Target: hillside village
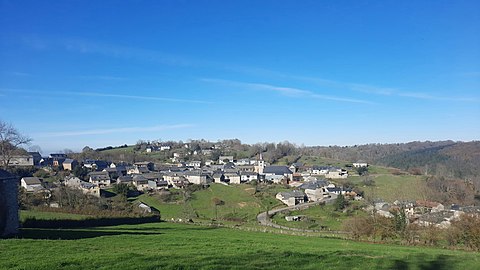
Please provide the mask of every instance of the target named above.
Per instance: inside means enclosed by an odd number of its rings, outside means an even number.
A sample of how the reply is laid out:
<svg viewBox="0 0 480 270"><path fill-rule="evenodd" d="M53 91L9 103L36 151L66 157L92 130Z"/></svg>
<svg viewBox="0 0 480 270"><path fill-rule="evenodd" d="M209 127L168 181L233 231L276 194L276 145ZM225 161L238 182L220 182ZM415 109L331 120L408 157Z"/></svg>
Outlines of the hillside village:
<svg viewBox="0 0 480 270"><path fill-rule="evenodd" d="M97 197L103 196L115 186L126 185L140 193L152 194L173 189L183 189L190 185L208 186L213 183L225 185L236 185L253 183L278 184L288 187L287 191L278 192L274 197L289 207L310 202L320 202L327 199L331 201L339 196L352 201L363 201L363 191L342 186L337 180L348 179L349 175L358 175L358 172L368 171L369 164L364 161L357 161L342 167L327 165L309 166L296 162L285 165L273 165L265 161L261 153L251 157L237 159L232 155L223 155L226 149L217 145L204 149L197 146L193 150L189 144L182 144L175 148L170 144L149 144L138 149L148 155L160 153L169 158L165 162L141 161L130 163L122 161L112 161L88 158L78 160L67 154L55 153L43 158L38 152L30 152L25 155L14 156L9 166L22 167L33 166L46 172L59 171L64 172L64 177L58 181L46 181L40 177L21 177L20 186L28 193L41 193L50 194L57 188L63 186L81 191L85 194ZM424 226L432 225L444 228L448 227L451 221L457 218L463 213L471 213L480 214L480 208L472 206L444 205L437 202L421 200L411 201L396 200L392 203L381 200L374 200L363 209L367 212L393 219L395 212L402 211L411 222ZM59 207L58 202L51 202L49 207ZM214 152L219 153L218 157L212 160ZM147 207L143 202L139 207Z"/></svg>

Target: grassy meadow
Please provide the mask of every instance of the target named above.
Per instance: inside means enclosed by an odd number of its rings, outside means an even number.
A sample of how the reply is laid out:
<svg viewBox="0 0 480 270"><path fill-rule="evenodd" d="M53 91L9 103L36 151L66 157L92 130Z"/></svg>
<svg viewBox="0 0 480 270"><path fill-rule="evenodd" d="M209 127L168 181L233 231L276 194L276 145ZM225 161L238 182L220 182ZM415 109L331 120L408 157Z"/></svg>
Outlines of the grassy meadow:
<svg viewBox="0 0 480 270"><path fill-rule="evenodd" d="M82 229L22 229L22 235L15 239L0 240L0 269L480 269L480 254L471 252L363 243L337 239L286 235L260 232L251 232L232 229L168 223L150 223L139 225L128 225Z"/></svg>
<svg viewBox="0 0 480 270"><path fill-rule="evenodd" d="M240 220L244 222L256 222L256 216L261 212L283 204L274 197L277 192L286 189L281 186L274 185L267 187L260 193L255 193L255 187L249 184L233 185L228 186L220 184L213 183L207 188L194 192L191 198L185 203L181 198L181 194L179 200L171 202L163 202L154 196L146 194L139 196L136 200L143 202L160 210L162 219L167 220L190 217L196 221L203 221L215 219L229 220ZM218 198L222 203L215 207L213 202L214 198Z"/></svg>
<svg viewBox="0 0 480 270"><path fill-rule="evenodd" d="M342 223L353 215L358 216L362 216L366 215L366 212L359 210L351 212L334 211L334 205L316 205L308 208L307 209L290 211L287 213L278 213L273 217L273 221L280 225L295 228L317 230L327 230L338 231L342 230ZM285 216L291 216L296 215L305 216L305 218L298 221L286 221ZM352 204L358 204L358 202L352 202ZM353 205L348 208L349 209L353 209Z"/></svg>
<svg viewBox="0 0 480 270"><path fill-rule="evenodd" d="M27 210L21 210L20 213L20 221L24 221L28 218L43 219L66 219L81 220L89 217L88 215L84 215L68 213L58 212L46 212Z"/></svg>
<svg viewBox="0 0 480 270"><path fill-rule="evenodd" d="M407 175L377 174L370 174L369 178L375 182L372 186L367 186L363 184L364 176L349 176L347 181L349 181L357 186L365 192L365 197L375 199L380 198L388 202L393 202L398 199L401 200L419 200L424 199L426 187L425 184L425 176Z"/></svg>

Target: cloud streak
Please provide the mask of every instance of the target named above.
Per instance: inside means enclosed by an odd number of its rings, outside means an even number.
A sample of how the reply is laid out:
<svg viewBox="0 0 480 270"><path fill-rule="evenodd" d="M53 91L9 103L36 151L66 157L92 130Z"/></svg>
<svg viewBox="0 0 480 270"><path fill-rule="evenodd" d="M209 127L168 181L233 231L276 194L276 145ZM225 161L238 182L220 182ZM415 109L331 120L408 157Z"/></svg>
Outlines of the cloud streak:
<svg viewBox="0 0 480 270"><path fill-rule="evenodd" d="M98 80L115 81L124 81L129 79L125 77L114 76L102 75L85 75L83 76L79 76L77 77L81 79L92 80Z"/></svg>
<svg viewBox="0 0 480 270"><path fill-rule="evenodd" d="M312 91L298 88L287 87L258 83L251 83L235 81L218 79L211 79L207 78L201 80L210 83L217 83L236 87L245 88L256 90L261 90L273 92L277 93L281 95L290 97L295 98L308 98L328 100L340 102L356 103L367 104L374 104L368 101L335 96L318 94Z"/></svg>
<svg viewBox="0 0 480 270"><path fill-rule="evenodd" d="M90 96L93 97L109 97L113 98L132 99L146 100L157 101L176 102L181 103L194 103L207 104L211 104L211 102L204 101L200 100L180 99L174 98L169 98L150 96L127 95L119 94L107 94L103 93L87 92L59 92L68 95Z"/></svg>
<svg viewBox="0 0 480 270"><path fill-rule="evenodd" d="M171 102L182 103L187 103L208 104L212 104L212 102L200 100L182 99L162 97L150 96L132 95L116 94L96 92L83 92L61 91L39 91L24 89L20 89L0 88L0 91L8 92L23 93L30 93L42 95L42 96L47 95L62 96L66 97L77 96L102 97L110 98L129 99L133 99L155 101Z"/></svg>
<svg viewBox="0 0 480 270"><path fill-rule="evenodd" d="M120 128L98 129L81 130L49 132L34 134L31 136L38 137L53 137L76 136L101 135L107 134L122 133L136 133L145 132L160 131L177 129L190 128L195 126L191 124L176 124L174 125L160 125L148 127L132 127Z"/></svg>
<svg viewBox="0 0 480 270"><path fill-rule="evenodd" d="M258 76L275 77L287 78L299 81L307 81L321 86L326 87L371 94L372 95L408 98L421 100L463 102L479 102L478 97L444 96L439 96L425 92L420 92L406 91L401 89L389 87L381 87L373 85L338 81L321 78L309 77L286 74L266 69L228 64L204 60L194 59L180 55L175 55L162 52L155 50L105 43L79 38L41 38L37 36L23 36L22 39L23 44L37 50L55 50L60 49L66 51L85 54L97 54L109 57L152 62L168 65L182 67L211 68ZM297 95L303 91L310 92L310 98L314 98L357 103L372 103L367 101L326 95L319 95L307 90L291 88L277 89L277 92L283 92L284 95ZM109 76L84 76L98 79L109 80L120 80L124 78ZM468 77L478 77L480 72L474 71L462 74ZM257 88L263 88L258 85Z"/></svg>
<svg viewBox="0 0 480 270"><path fill-rule="evenodd" d="M311 82L318 85L330 87L340 89L344 89L352 91L365 93L380 96L388 96L409 98L416 99L435 101L469 102L479 102L479 98L469 97L462 97L453 95L449 97L442 96L438 96L426 93L420 92L409 92L401 90L397 88L387 87L382 87L371 85L365 84L353 83L330 80L322 78L315 78L298 76L282 75L285 77L298 80Z"/></svg>
<svg viewBox="0 0 480 270"><path fill-rule="evenodd" d="M31 77L32 75L32 74L24 72L10 71L12 72L7 72L5 73L11 76L22 77Z"/></svg>
<svg viewBox="0 0 480 270"><path fill-rule="evenodd" d="M122 45L106 43L87 39L67 37L68 38L45 38L29 35L22 36L21 42L25 45L36 50L60 50L77 53L86 54L94 54L103 55L109 57L154 62L169 65L187 67L208 65L210 63L206 61L196 60L178 55L169 54L156 50L134 47Z"/></svg>

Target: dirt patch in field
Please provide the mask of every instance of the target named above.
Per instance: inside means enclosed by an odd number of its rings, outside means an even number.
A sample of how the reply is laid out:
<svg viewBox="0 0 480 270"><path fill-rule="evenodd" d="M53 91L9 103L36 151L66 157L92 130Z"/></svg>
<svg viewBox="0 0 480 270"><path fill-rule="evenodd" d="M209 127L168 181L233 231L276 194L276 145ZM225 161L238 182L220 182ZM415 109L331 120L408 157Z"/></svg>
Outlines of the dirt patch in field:
<svg viewBox="0 0 480 270"><path fill-rule="evenodd" d="M246 202L239 202L238 205L241 209L242 208L248 205L247 204Z"/></svg>
<svg viewBox="0 0 480 270"><path fill-rule="evenodd" d="M255 194L255 188L251 187L252 188L247 188L243 189L248 193L251 194Z"/></svg>

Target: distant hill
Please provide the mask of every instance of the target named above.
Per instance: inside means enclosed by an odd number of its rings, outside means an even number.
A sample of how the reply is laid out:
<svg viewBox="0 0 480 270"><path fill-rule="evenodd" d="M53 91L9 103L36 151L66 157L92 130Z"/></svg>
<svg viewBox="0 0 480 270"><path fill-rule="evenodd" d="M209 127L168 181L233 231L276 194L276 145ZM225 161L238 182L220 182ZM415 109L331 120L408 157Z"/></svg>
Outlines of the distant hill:
<svg viewBox="0 0 480 270"><path fill-rule="evenodd" d="M311 154L318 155L322 157L353 161L360 160L367 160L369 163L398 168L405 170L414 170L418 173L470 180L480 183L480 141L465 142L443 141L433 142L428 141L424 142L415 142L392 144L372 144L344 147L337 146L323 147L311 147L307 150Z"/></svg>
<svg viewBox="0 0 480 270"><path fill-rule="evenodd" d="M407 170L414 168L420 168L425 173L448 177L474 180L472 179L480 177L480 142L459 142L454 143L428 147L401 152L377 158L373 161L380 164Z"/></svg>

